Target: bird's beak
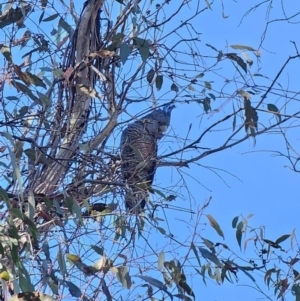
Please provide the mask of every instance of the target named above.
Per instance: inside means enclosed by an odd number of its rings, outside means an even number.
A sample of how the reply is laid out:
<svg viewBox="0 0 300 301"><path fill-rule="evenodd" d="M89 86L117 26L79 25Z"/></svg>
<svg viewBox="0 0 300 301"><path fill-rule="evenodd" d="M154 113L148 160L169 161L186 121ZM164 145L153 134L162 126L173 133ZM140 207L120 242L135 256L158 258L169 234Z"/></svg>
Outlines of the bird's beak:
<svg viewBox="0 0 300 301"><path fill-rule="evenodd" d="M161 131L161 132L165 132L167 130L168 126L164 125L159 127Z"/></svg>

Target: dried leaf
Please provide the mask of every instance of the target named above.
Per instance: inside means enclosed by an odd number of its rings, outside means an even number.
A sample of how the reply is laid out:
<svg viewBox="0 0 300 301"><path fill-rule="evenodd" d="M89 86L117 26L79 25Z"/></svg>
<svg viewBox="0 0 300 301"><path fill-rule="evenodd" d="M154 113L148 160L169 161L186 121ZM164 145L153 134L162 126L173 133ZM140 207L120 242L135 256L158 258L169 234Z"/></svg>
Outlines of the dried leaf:
<svg viewBox="0 0 300 301"><path fill-rule="evenodd" d="M158 269L160 270L163 266L165 259L165 255L163 251L161 252L160 253L158 257Z"/></svg>
<svg viewBox="0 0 300 301"><path fill-rule="evenodd" d="M211 226L215 229L218 234L225 239L223 232L220 227L216 220L209 214L207 215L206 215L209 221Z"/></svg>

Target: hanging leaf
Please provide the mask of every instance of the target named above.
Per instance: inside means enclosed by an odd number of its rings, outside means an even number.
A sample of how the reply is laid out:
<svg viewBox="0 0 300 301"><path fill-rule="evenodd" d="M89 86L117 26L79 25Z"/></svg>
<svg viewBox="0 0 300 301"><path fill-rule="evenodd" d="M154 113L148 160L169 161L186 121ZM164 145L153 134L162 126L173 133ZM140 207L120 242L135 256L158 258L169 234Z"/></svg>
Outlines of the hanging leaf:
<svg viewBox="0 0 300 301"><path fill-rule="evenodd" d="M46 239L43 243L42 247L42 251L43 251L47 260L50 260L50 252L49 245L47 240Z"/></svg>
<svg viewBox="0 0 300 301"><path fill-rule="evenodd" d="M233 110L234 112L233 121L232 128L233 126L233 131L235 131L236 125L236 113L234 103L233 104Z"/></svg>
<svg viewBox="0 0 300 301"><path fill-rule="evenodd" d="M210 82L204 81L205 87L210 90L211 90L212 87Z"/></svg>
<svg viewBox="0 0 300 301"><path fill-rule="evenodd" d="M236 216L232 221L232 228L236 228L237 223L239 218L239 216Z"/></svg>
<svg viewBox="0 0 300 301"><path fill-rule="evenodd" d="M66 266L65 261L63 257L62 252L60 245L59 244L59 249L57 257L59 267L60 271L63 276L66 274Z"/></svg>
<svg viewBox="0 0 300 301"><path fill-rule="evenodd" d="M122 43L120 46L120 53L121 61L123 65L125 64L130 54L131 50L130 46L126 43Z"/></svg>
<svg viewBox="0 0 300 301"><path fill-rule="evenodd" d="M130 289L132 285L131 276L130 278L129 272L126 266L121 266L117 268L117 272L118 271L116 275L118 280L122 285L124 287L128 289Z"/></svg>
<svg viewBox="0 0 300 301"><path fill-rule="evenodd" d="M156 78L156 87L158 91L162 88L163 80L163 76L162 75L158 75Z"/></svg>
<svg viewBox="0 0 300 301"><path fill-rule="evenodd" d="M80 288L78 288L75 284L71 283L73 282L65 281L65 283L69 289L70 294L74 297L78 298L81 297L82 294Z"/></svg>
<svg viewBox="0 0 300 301"><path fill-rule="evenodd" d="M161 252L160 253L158 257L158 268L160 271L163 266L165 260L165 256L163 251Z"/></svg>
<svg viewBox="0 0 300 301"><path fill-rule="evenodd" d="M174 83L172 83L171 87L171 91L175 91L177 94L179 91L179 90L178 86Z"/></svg>
<svg viewBox="0 0 300 301"><path fill-rule="evenodd" d="M196 248L193 242L191 244L191 248L193 251L196 257L197 261L200 267L201 265L201 264L199 256Z"/></svg>
<svg viewBox="0 0 300 301"><path fill-rule="evenodd" d="M207 113L212 110L211 107L211 102L209 97L207 97L201 102L203 103L204 111Z"/></svg>
<svg viewBox="0 0 300 301"><path fill-rule="evenodd" d="M133 42L138 48L138 50L142 58L143 63L144 62L148 59L149 55L149 42L147 40L139 38L133 38Z"/></svg>
<svg viewBox="0 0 300 301"><path fill-rule="evenodd" d="M220 227L216 220L209 214L207 215L206 215L209 221L211 226L215 229L218 234L225 239L223 232Z"/></svg>
<svg viewBox="0 0 300 301"><path fill-rule="evenodd" d="M243 59L236 55L238 54L235 53L228 53L223 55L225 56L231 60L235 61L245 72L246 74L247 72L247 65L243 60Z"/></svg>
<svg viewBox="0 0 300 301"><path fill-rule="evenodd" d="M58 27L60 27L64 29L70 36L73 34L74 30L65 20L66 19L60 18L58 25Z"/></svg>
<svg viewBox="0 0 300 301"><path fill-rule="evenodd" d="M275 114L278 121L279 122L281 122L281 117L279 109L273 104L267 104L267 107L268 111L269 111Z"/></svg>
<svg viewBox="0 0 300 301"><path fill-rule="evenodd" d="M30 220L34 220L33 219L35 212L36 204L34 194L32 190L30 190L28 194L28 216Z"/></svg>
<svg viewBox="0 0 300 301"><path fill-rule="evenodd" d="M248 272L246 268L238 265L237 266L239 269L241 271L246 275L254 282L256 282L255 278ZM252 270L254 269L250 267L251 271Z"/></svg>
<svg viewBox="0 0 300 301"><path fill-rule="evenodd" d="M181 278L179 282L179 285L187 294L191 296L195 299L195 295L193 291L188 284L187 284L185 275L183 274L182 273Z"/></svg>
<svg viewBox="0 0 300 301"><path fill-rule="evenodd" d="M216 255L209 251L204 248L199 247L199 249L203 257L211 261L217 265L218 267L222 268L223 266L223 265L219 260Z"/></svg>
<svg viewBox="0 0 300 301"><path fill-rule="evenodd" d="M161 234L165 235L166 234L166 230L160 227L156 227L156 228Z"/></svg>
<svg viewBox="0 0 300 301"><path fill-rule="evenodd" d="M242 235L242 231L239 229L237 229L236 233L236 237L238 244L241 250L241 243Z"/></svg>
<svg viewBox="0 0 300 301"><path fill-rule="evenodd" d="M150 85L151 84L155 75L155 72L153 68L151 68L147 74L147 81Z"/></svg>
<svg viewBox="0 0 300 301"><path fill-rule="evenodd" d="M102 290L106 297L106 299L107 301L111 301L113 300L111 295L107 286L104 278L102 278L101 281L101 286Z"/></svg>
<svg viewBox="0 0 300 301"><path fill-rule="evenodd" d="M31 73L27 71L25 73L30 83L31 84L35 86L38 86L46 89L46 85L43 81L43 80L39 78L39 77L34 74Z"/></svg>
<svg viewBox="0 0 300 301"><path fill-rule="evenodd" d="M95 245L92 245L91 248L98 254L102 256L103 256L104 252L104 249L99 247Z"/></svg>

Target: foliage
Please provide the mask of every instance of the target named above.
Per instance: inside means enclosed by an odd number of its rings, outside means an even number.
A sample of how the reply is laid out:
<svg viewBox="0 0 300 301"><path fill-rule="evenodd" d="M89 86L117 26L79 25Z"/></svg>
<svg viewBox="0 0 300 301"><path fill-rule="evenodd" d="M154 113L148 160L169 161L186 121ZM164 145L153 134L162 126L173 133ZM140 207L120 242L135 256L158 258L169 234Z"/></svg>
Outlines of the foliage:
<svg viewBox="0 0 300 301"><path fill-rule="evenodd" d="M267 296L255 276L260 275L276 297L284 299L288 293L300 298L299 273L295 266L299 259L299 247L294 232L272 240L266 237L263 227L249 227L250 216L236 216L232 222L238 247L244 251L253 248L257 258L244 259L224 242L227 235L213 215L207 212L210 199L194 208L183 209L177 202L181 197L181 188L186 182L185 178L170 188L154 187L145 212L137 216L124 211L124 197L127 187L120 174L119 140L121 131L130 123L155 107L174 102L179 110L185 106L211 116L219 112L217 121L209 119L201 131L192 132L192 124L197 125L197 120L192 120L187 133L173 135L171 129L161 145L167 145L158 160L159 167L167 167L178 172L200 162L205 157L214 155L251 139L255 142L258 137L291 122L298 122L300 111L290 111L288 105L294 92L275 89L278 79L286 66L300 57L298 53L289 57L274 79L270 81L260 73L261 51L249 45L233 44L229 53L211 44L202 45L196 25L200 17L213 9L214 3L195 1L166 1L156 4L151 0L134 0L122 1L88 0L81 5L72 0L69 7L63 1L9 1L1 6L0 24L4 37L0 44L1 58L1 163L1 228L0 239L2 299L21 300L51 300L55 298L93 300L102 298L131 300L140 297L192 300L198 298L190 281L194 274L205 283L211 278L218 284L225 282L235 283L244 274L257 290ZM169 210L180 210L191 222L188 226L191 234L180 241L176 228L169 227ZM203 236L199 225L206 221L223 242ZM282 99L275 103L266 98L270 95L280 95ZM295 171L298 159L281 153L289 159ZM225 135L216 140L214 134L225 128ZM290 249L286 250L286 240L290 240Z"/></svg>

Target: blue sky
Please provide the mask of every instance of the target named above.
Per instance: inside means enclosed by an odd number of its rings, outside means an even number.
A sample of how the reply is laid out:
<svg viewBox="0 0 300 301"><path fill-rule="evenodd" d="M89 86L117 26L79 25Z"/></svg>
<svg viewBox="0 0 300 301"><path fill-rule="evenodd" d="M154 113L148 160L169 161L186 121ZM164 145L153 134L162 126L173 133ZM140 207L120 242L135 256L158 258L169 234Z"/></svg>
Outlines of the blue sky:
<svg viewBox="0 0 300 301"><path fill-rule="evenodd" d="M205 166L211 166L227 171L218 173L227 184L206 168L193 165L188 169L182 169L188 174L197 179L206 189L194 181L187 178L189 194L194 197L191 203L192 209L200 206L207 197L212 196L212 201L205 212L212 214L221 226L226 238L225 242L243 258L248 258L252 256L253 243L248 245L248 251L244 253L239 251L231 224L233 217L240 215L246 216L251 213L255 215L248 221L251 227L265 226L265 238L275 240L282 235L291 233L293 229L299 229L298 215L299 207L298 187L299 175L290 170L288 161L281 157L274 157L270 151L275 150L285 151L284 140L278 132L273 131L269 134L257 137L255 147L251 139L231 149L223 151L202 159L199 163ZM266 5L251 13L240 24L241 16L256 3L225 1L225 14L230 16L226 19L222 18L221 2L216 2L213 6L213 11L208 10L197 18L198 31L202 32L200 49L202 54L208 55L211 50L205 46L206 42L225 52L236 52L225 46L235 44L247 45L257 49L261 43L261 37L266 25ZM291 41L299 43L299 24L288 24L284 21L270 24L261 49L261 69L257 69L255 58L250 73L258 72L273 79L289 56L297 54ZM207 288L197 276L193 279L193 287L197 297L206 300L235 300L243 296L243 300L252 300L262 297L256 290L242 285L253 285L249 279L244 277L239 273L240 280L237 286L226 283L220 286L212 281L208 281ZM207 125L218 120L223 113L232 111L232 106L229 102L222 111L218 113L203 115L201 108L194 105L182 105L173 112L171 133L184 137L188 131L190 122L193 122L193 131L195 136L203 131ZM278 79L284 89L299 92L299 82L297 74L299 67L299 60L293 60ZM172 231L184 239L189 235L187 229L177 222L184 219L187 223L191 222L190 215L172 211L174 224ZM217 132L207 138L205 147L216 144L229 134L232 126L232 120L223 127L224 131ZM169 178L176 184L176 170L165 170L158 171L156 179L161 186L170 185ZM223 240L204 223L208 221L203 216L199 234L215 242ZM299 3L285 1L283 4L288 16L299 11ZM270 15L270 20L277 18L283 18L280 3L274 3ZM299 136L298 128L289 131L289 138L297 151ZM274 103L280 108L286 100L270 94L264 103ZM229 78L233 73L233 69L227 60L222 65ZM259 120L271 124L275 122L274 117L260 114ZM286 110L290 113L298 110L298 101L292 101ZM182 192L187 199L181 201L182 206L190 207L187 191ZM260 95L251 97L252 104L256 103L261 99ZM213 104L215 109L225 100L216 100ZM256 79L256 84L262 84L261 79ZM284 246L289 249L289 240ZM271 82L266 80L263 84L267 85ZM262 288L267 289L261 281ZM210 80L217 81L212 76ZM247 233L248 239L252 235ZM227 172L235 176L230 176Z"/></svg>
<svg viewBox="0 0 300 301"><path fill-rule="evenodd" d="M196 236L197 246L201 245L201 236L216 242L224 242L242 258L249 258L253 256L253 244L250 243L246 253L240 252L235 237L235 233L231 226L232 219L236 216L254 214L248 224L254 228L266 226L265 238L275 240L282 235L291 233L293 229L299 229L298 220L299 203L298 190L299 175L290 170L288 161L281 157L273 157L272 150L286 151L282 135L275 129L268 134L256 137L256 144L250 139L233 148L222 151L204 158L196 164L190 164L189 168L162 167L157 171L155 183L158 189L168 189L169 193L178 194L177 200L170 204L176 206L197 211L208 197L213 197L209 207L205 209L205 214L211 214L219 223L225 235L225 241L210 227L205 216L201 217ZM192 21L193 25L201 35L197 50L202 55L212 57L205 61L206 67L213 65L218 54L204 44L209 44L224 52L239 52L227 46L235 44L247 45L256 49L260 46L261 55L259 66L252 52L247 54L255 61L249 72L262 74L268 78L255 77L256 84L267 87L290 55L296 55L292 41L299 44L299 24L290 24L283 22L272 22L261 46L261 38L266 26L266 5L261 6L241 20L244 13L257 3L228 1L224 4L226 19L222 18L222 1L215 1L211 10L207 10ZM232 100L229 96L234 95L237 90L243 88L242 80L229 60L224 60L214 67L214 72L207 72L201 80L211 81L215 95L224 85L225 79L233 80L232 84L226 85L224 98L218 97L212 104L213 113L204 114L202 105L185 102L184 92L179 93L177 108L173 112L170 130L160 143L159 154L165 154L180 147L189 131L189 139L197 138L207 127L232 111L232 103L237 107L236 99ZM187 248L181 250L171 241L159 234L147 237L154 249L166 251L166 261L176 257L182 259L185 255L191 239L195 216L181 211L166 209L167 221L172 233L177 240L186 243ZM253 289L242 286L254 284L248 278L239 273L240 282L236 285L225 282L222 286L208 279L206 287L199 275L188 279L198 299L228 301L242 297L246 301L263 297ZM298 93L299 89L299 60L293 60L278 79L283 88ZM204 138L200 146L206 148L219 147L232 132L232 118ZM300 10L300 3L287 2L274 3L270 13L270 19L283 18L282 3L287 17ZM285 98L270 93L265 102L275 104L281 109L285 102L290 100L285 114L289 114L298 110L297 100L290 101L291 93ZM160 105L175 97L175 92L169 90L171 82L165 79L163 89L155 94ZM193 11L193 3L184 9L184 14L178 16L158 33L163 36ZM265 125L276 123L274 115L259 112L259 122ZM128 109L131 115L147 109L152 105L150 101L144 104L132 105ZM290 140L296 151L300 135L296 127L288 131ZM136 83L144 86L145 90L132 91L131 95L135 96L149 93L146 80ZM182 37L174 36L165 42L171 46ZM116 142L112 142L112 147L118 147L118 139L121 127L115 132ZM262 94L251 97L252 104L258 103ZM297 126L297 122L283 124L283 130L290 125ZM184 152L183 157L188 158L196 153ZM188 276L193 267L194 260L190 268L185 269ZM125 63L124 69L133 67L129 63ZM161 210L157 216L166 218ZM243 129L237 137L242 137L245 133ZM289 249L289 242L285 242L284 248ZM126 120L130 118L124 114L121 120ZM186 52L190 51L182 46L181 51ZM175 9L171 1L170 12ZM160 223L167 230L167 223ZM300 21L299 17L291 21ZM188 127L193 124L190 133ZM143 282L135 279L137 284ZM274 88L282 88L276 84ZM265 104L261 108L267 110ZM251 238L251 232L246 236ZM242 121L238 119L238 126Z"/></svg>

